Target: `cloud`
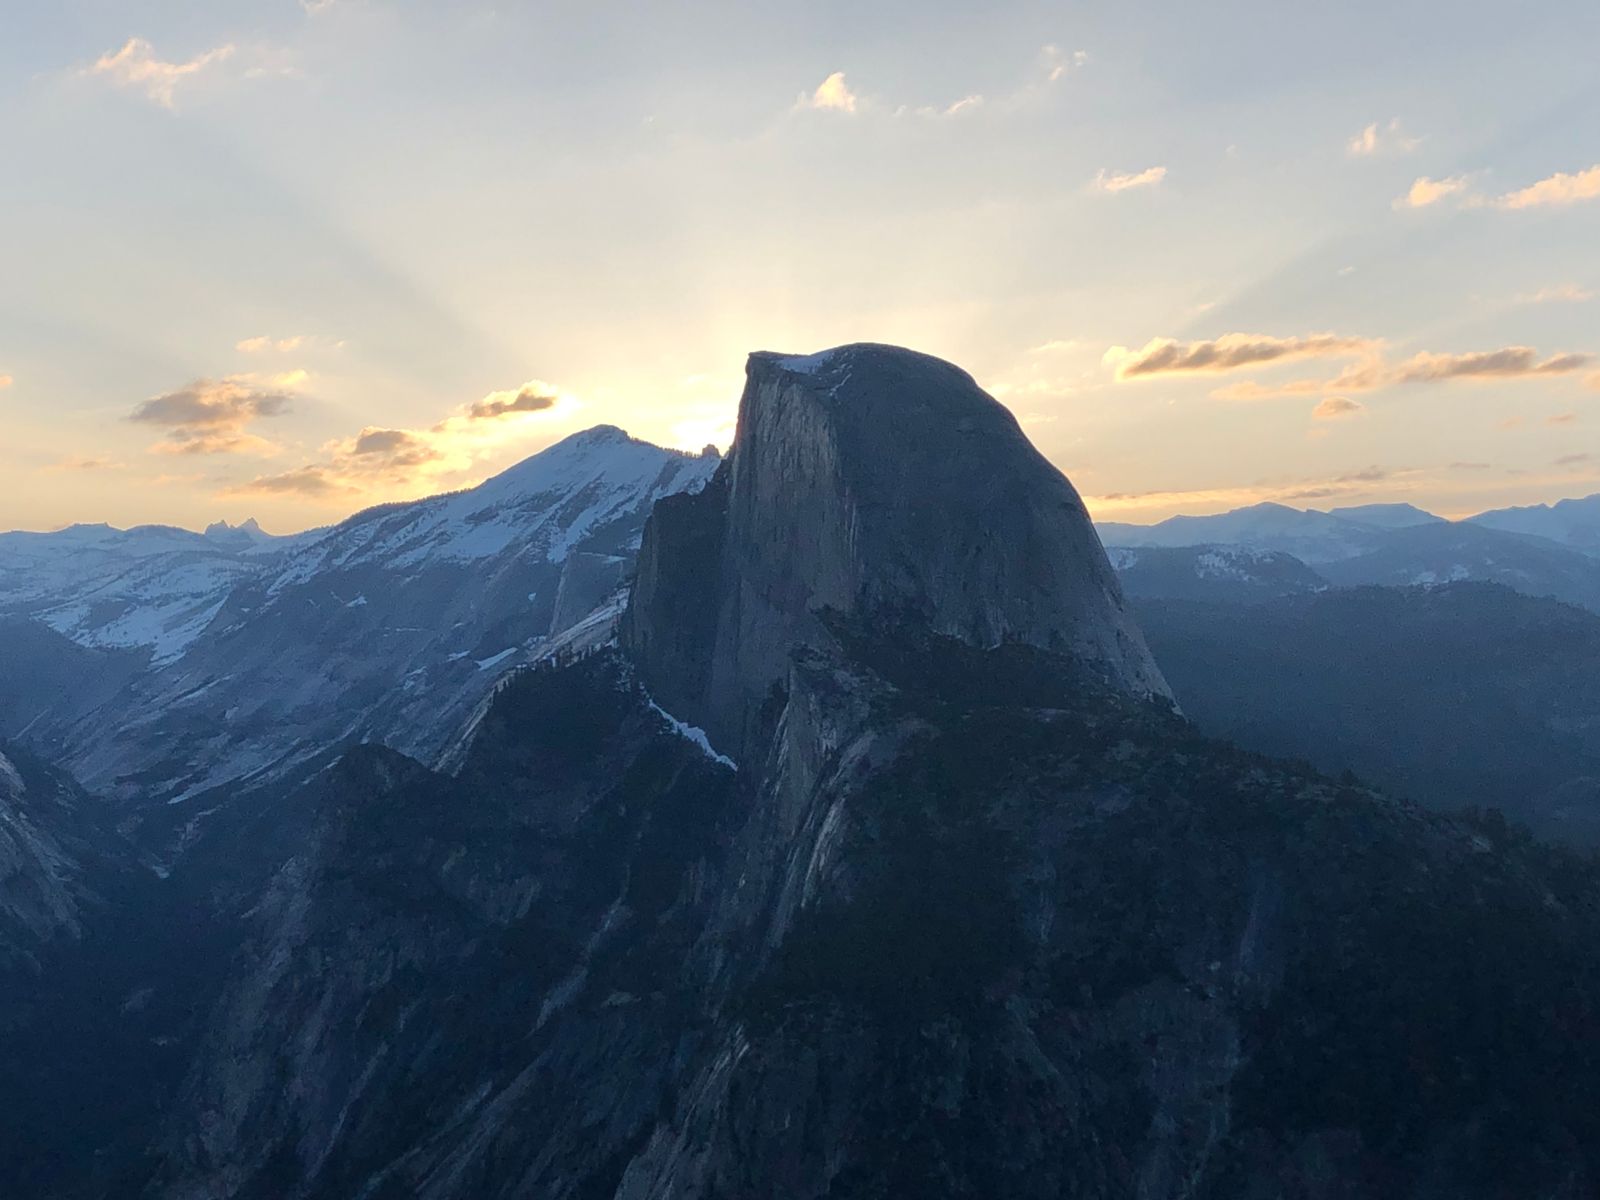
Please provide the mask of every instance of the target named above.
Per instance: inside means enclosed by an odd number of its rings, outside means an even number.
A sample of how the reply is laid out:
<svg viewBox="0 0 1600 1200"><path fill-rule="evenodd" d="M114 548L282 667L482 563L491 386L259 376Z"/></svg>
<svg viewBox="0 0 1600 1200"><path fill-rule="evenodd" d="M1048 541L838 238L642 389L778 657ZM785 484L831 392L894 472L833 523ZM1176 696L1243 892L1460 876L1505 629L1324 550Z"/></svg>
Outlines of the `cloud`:
<svg viewBox="0 0 1600 1200"><path fill-rule="evenodd" d="M1215 339L1184 343L1168 338L1154 338L1136 352L1117 345L1106 352L1105 361L1114 366L1117 380L1124 380L1166 373L1225 372L1296 358L1357 355L1372 353L1378 344L1371 339L1316 332L1306 336L1277 337L1261 334L1229 333Z"/></svg>
<svg viewBox="0 0 1600 1200"><path fill-rule="evenodd" d="M1383 124L1376 122L1369 124L1347 142L1347 153L1353 157L1369 157L1384 154L1399 154L1408 153L1420 145L1420 139L1405 135L1398 116Z"/></svg>
<svg viewBox="0 0 1600 1200"><path fill-rule="evenodd" d="M1393 203L1396 208L1423 208L1451 196L1458 196L1462 207L1478 209L1490 208L1509 211L1548 207L1563 207L1600 198L1600 163L1575 173L1559 172L1520 189L1490 197L1470 192L1468 176L1460 175L1438 180L1420 176L1406 194Z"/></svg>
<svg viewBox="0 0 1600 1200"><path fill-rule="evenodd" d="M0 390L11 387L14 382L13 376L6 374L0 374Z"/></svg>
<svg viewBox="0 0 1600 1200"><path fill-rule="evenodd" d="M540 381L531 381L517 390L496 392L473 404L467 409L467 417L472 420L496 419L515 413L542 412L552 408L559 402L559 395L551 386Z"/></svg>
<svg viewBox="0 0 1600 1200"><path fill-rule="evenodd" d="M318 466L304 466L287 472L259 477L227 489L228 494L264 493L269 494L298 494L316 498L349 495L356 489L332 477L326 469Z"/></svg>
<svg viewBox="0 0 1600 1200"><path fill-rule="evenodd" d="M132 37L116 52L107 52L85 70L85 74L107 78L117 86L141 89L150 100L168 109L175 108L176 92L179 85L211 67L232 57L236 49L233 44L225 44L200 54L185 62L169 62L156 58L153 44L142 38Z"/></svg>
<svg viewBox="0 0 1600 1200"><path fill-rule="evenodd" d="M1031 354L1046 354L1063 353L1083 349L1085 345L1081 340L1074 338L1054 339L1033 347L1027 352Z"/></svg>
<svg viewBox="0 0 1600 1200"><path fill-rule="evenodd" d="M1357 416L1365 411L1365 406L1359 402L1350 398L1341 396L1329 396L1318 403L1311 414L1315 420L1333 420Z"/></svg>
<svg viewBox="0 0 1600 1200"><path fill-rule="evenodd" d="M1556 375L1574 372L1595 361L1592 354L1564 353L1540 360L1532 347L1514 346L1496 350L1458 354L1420 353L1395 368L1392 377L1393 381L1404 383L1430 382L1458 378L1500 378Z"/></svg>
<svg viewBox="0 0 1600 1200"><path fill-rule="evenodd" d="M247 353L259 353L271 350L281 353L290 352L302 347L309 339L308 335L295 335L276 339L266 336L258 336L244 339L236 343L236 350Z"/></svg>
<svg viewBox="0 0 1600 1200"><path fill-rule="evenodd" d="M124 469L125 464L104 457L96 458L78 456L68 456L42 469L51 472L87 472Z"/></svg>
<svg viewBox="0 0 1600 1200"><path fill-rule="evenodd" d="M1574 412L1566 412L1568 413L1556 414L1551 416L1546 419L1546 424L1559 426L1562 425L1575 424L1579 419L1578 414Z"/></svg>
<svg viewBox="0 0 1600 1200"><path fill-rule="evenodd" d="M824 111L834 111L853 114L857 111L858 97L848 86L843 72L833 72L809 96L802 94L798 102L798 107Z"/></svg>
<svg viewBox="0 0 1600 1200"><path fill-rule="evenodd" d="M256 420L279 416L289 411L293 397L285 390L263 390L252 376L236 376L218 380L198 379L186 387L145 400L135 407L127 419L133 423L157 426L169 431L170 440L152 447L156 452L175 454L207 454L231 452L271 453L276 448L270 443L246 433L246 428ZM280 385L303 381L303 371L277 377Z"/></svg>
<svg viewBox="0 0 1600 1200"><path fill-rule="evenodd" d="M1450 196L1463 194L1468 190L1469 182L1467 176L1459 175L1437 180L1424 176L1415 180L1406 194L1394 202L1394 207L1417 209L1430 206Z"/></svg>
<svg viewBox="0 0 1600 1200"><path fill-rule="evenodd" d="M1552 461L1555 466L1568 466L1577 465L1591 461L1593 456L1588 453L1576 453L1561 456Z"/></svg>
<svg viewBox="0 0 1600 1200"><path fill-rule="evenodd" d="M365 460L364 465L368 468L379 462L384 469L396 469L434 461L441 457L441 451L429 443L426 435L407 430L366 427L354 440L347 452L351 458Z"/></svg>
<svg viewBox="0 0 1600 1200"><path fill-rule="evenodd" d="M1518 294L1513 297L1514 302L1518 304L1568 303L1577 303L1586 302L1594 298L1595 292L1574 283L1567 283L1543 288L1535 292Z"/></svg>
<svg viewBox="0 0 1600 1200"><path fill-rule="evenodd" d="M1048 82L1054 83L1064 78L1071 68L1084 66L1088 60L1088 52L1081 50L1075 51L1069 56L1064 53L1058 45L1048 44L1042 48L1041 55L1044 62Z"/></svg>
<svg viewBox="0 0 1600 1200"><path fill-rule="evenodd" d="M234 493L262 492L334 500L362 492L386 498L420 494L455 485L483 462L500 457L524 435L542 430L553 414L569 412L579 403L546 382L531 380L514 389L492 392L477 401L460 406L430 427L414 428L367 426L354 435L325 442L315 459L288 471L262 476L229 489Z"/></svg>
<svg viewBox="0 0 1600 1200"><path fill-rule="evenodd" d="M1167 171L1166 166L1154 166L1135 173L1109 172L1103 168L1097 172L1092 184L1096 190L1113 194L1128 190L1157 185L1165 178Z"/></svg>
<svg viewBox="0 0 1600 1200"><path fill-rule="evenodd" d="M1449 469L1457 471L1482 471L1492 469L1492 464L1479 461L1457 461L1449 464Z"/></svg>
<svg viewBox="0 0 1600 1200"><path fill-rule="evenodd" d="M1594 354L1565 352L1541 358L1533 348L1519 345L1465 353L1422 352L1397 363L1385 363L1382 340L1325 333L1285 337L1261 334L1229 333L1214 339L1184 343L1171 338L1155 338L1138 350L1113 345L1102 358L1119 382L1170 374L1218 374L1257 368L1289 360L1325 357L1351 357L1356 359L1330 378L1299 379L1265 385L1246 380L1212 390L1209 398L1233 402L1251 402L1293 397L1320 396L1352 403L1347 393L1368 391L1401 384L1433 383L1454 380L1494 380L1561 377L1585 369L1597 361ZM1600 388L1600 372L1585 381ZM1318 410L1318 417L1339 415Z"/></svg>
<svg viewBox="0 0 1600 1200"><path fill-rule="evenodd" d="M1559 172L1522 189L1501 195L1492 202L1494 206L1502 209L1513 210L1541 207L1559 207L1600 198L1600 163L1574 174Z"/></svg>

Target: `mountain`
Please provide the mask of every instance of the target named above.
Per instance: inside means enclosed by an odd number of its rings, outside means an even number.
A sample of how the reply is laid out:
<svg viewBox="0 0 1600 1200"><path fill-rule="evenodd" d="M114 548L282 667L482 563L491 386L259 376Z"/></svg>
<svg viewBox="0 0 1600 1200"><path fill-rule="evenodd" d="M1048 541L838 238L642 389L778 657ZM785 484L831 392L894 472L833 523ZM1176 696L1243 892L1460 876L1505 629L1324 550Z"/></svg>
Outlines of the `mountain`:
<svg viewBox="0 0 1600 1200"><path fill-rule="evenodd" d="M270 538L251 522L248 529L214 525L203 535L167 526L141 526L122 531L107 525L75 525L54 533L13 532L0 534L0 618L31 618L83 645L105 649L147 650L156 664L177 659L214 617L232 588L271 569L272 556L297 540Z"/></svg>
<svg viewBox="0 0 1600 1200"><path fill-rule="evenodd" d="M1138 604L1139 619L1185 713L1206 732L1259 752L1306 760L1331 773L1352 770L1395 794L1450 812L1472 807L1496 808L1547 837L1588 845L1600 844L1600 630L1600 616L1487 583L1455 583L1422 588L1360 588L1289 597L1255 605L1148 600Z"/></svg>
<svg viewBox="0 0 1600 1200"><path fill-rule="evenodd" d="M1576 1196L1600 1178L1600 1125L1586 1100L1600 1079L1600 1053L1584 1015L1600 1010L1600 882L1593 869L1490 823L1472 827L1206 739L1168 704L1080 508L955 368L883 347L851 347L822 356L753 358L734 450L703 493L662 498L651 517L620 644L519 670L494 694L454 774L378 746L361 746L271 804L270 826L233 806L164 882L215 904L230 947L190 1034L182 1084L124 1125L147 1134L141 1156L75 1133L70 1164L147 1197L947 1197ZM1064 562L1016 559L1030 546L1056 547Z"/></svg>
<svg viewBox="0 0 1600 1200"><path fill-rule="evenodd" d="M1134 599L1158 598L1255 602L1283 595L1317 592L1329 587L1327 580L1298 559L1281 552L1239 546L1143 547L1114 547L1107 552L1126 595Z"/></svg>
<svg viewBox="0 0 1600 1200"><path fill-rule="evenodd" d="M1365 553L1379 546L1388 530L1388 524L1363 522L1313 510L1301 511L1282 504L1267 502L1212 516L1176 516L1148 527L1101 521L1096 528L1107 547L1175 547L1205 545L1238 545L1288 554L1314 566Z"/></svg>
<svg viewBox="0 0 1600 1200"><path fill-rule="evenodd" d="M450 771L377 744L351 746L321 769L240 785L146 894L100 908L77 957L44 972L51 1003L19 1034L0 1029L0 1099L23 1115L0 1128L0 1192L81 1197L474 1200L753 1196L790 1200L920 1197L1236 1198L1389 1196L1567 1200L1599 1184L1600 868L1485 817L1465 823L1209 739L1175 709L1075 494L965 374L892 347L853 346L814 356L754 356L732 452L701 491L662 495L646 523L636 582L616 638L601 615L543 642L487 696ZM456 527L431 510L416 525L431 556Z"/></svg>
<svg viewBox="0 0 1600 1200"><path fill-rule="evenodd" d="M1344 520L1379 528L1396 529L1444 523L1444 519L1408 503L1376 503L1356 506L1337 507L1327 510L1328 515Z"/></svg>
<svg viewBox="0 0 1600 1200"><path fill-rule="evenodd" d="M1589 554L1600 554L1600 493L1579 499L1565 499L1555 503L1493 510L1467 519L1473 523L1489 528L1539 537L1562 544Z"/></svg>
<svg viewBox="0 0 1600 1200"><path fill-rule="evenodd" d="M792 648L827 638L822 615L895 614L942 635L983 647L1016 641L1069 653L1120 689L1142 696L1166 694L1075 489L1027 440L1013 416L957 367L894 347L858 344L811 356L751 355L734 449L711 487L659 509L647 528L625 637L646 682L671 707L710 732L714 742L747 751L757 734L760 711L787 672Z"/></svg>
<svg viewBox="0 0 1600 1200"><path fill-rule="evenodd" d="M1600 613L1600 562L1553 542L1464 522L1417 526L1392 532L1381 546L1365 554L1321 565L1321 573L1340 586L1378 585L1407 586L1466 581L1498 583L1530 596L1547 596Z"/></svg>
<svg viewBox="0 0 1600 1200"><path fill-rule="evenodd" d="M32 961L40 948L56 938L76 938L81 931L81 910L87 899L77 826L84 799L65 778L51 772L15 747L0 746L0 976Z"/></svg>
<svg viewBox="0 0 1600 1200"><path fill-rule="evenodd" d="M248 548L181 562L164 553L138 559L115 578L150 580L144 595L187 596L196 612L142 671L110 691L98 686L30 717L28 739L68 766L93 790L139 806L190 799L242 779L265 780L310 763L332 746L381 739L432 761L499 678L548 638L605 604L628 572L648 510L662 495L703 485L717 459L664 450L602 426L573 436L470 491L372 509L268 554L247 530ZM122 624L156 624L169 607L119 609ZM93 647L107 642L67 621L64 631ZM183 546L218 541L215 535L184 535ZM70 576L70 559L53 559L58 579ZM59 628L61 609L41 616Z"/></svg>

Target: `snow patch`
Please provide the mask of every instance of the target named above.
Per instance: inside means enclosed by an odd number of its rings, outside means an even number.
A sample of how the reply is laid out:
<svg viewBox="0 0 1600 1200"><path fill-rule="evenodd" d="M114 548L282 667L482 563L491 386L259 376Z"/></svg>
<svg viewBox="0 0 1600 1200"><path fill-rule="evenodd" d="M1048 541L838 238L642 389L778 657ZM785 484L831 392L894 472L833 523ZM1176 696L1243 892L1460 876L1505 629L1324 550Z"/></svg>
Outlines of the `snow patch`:
<svg viewBox="0 0 1600 1200"><path fill-rule="evenodd" d="M712 746L704 730L686 723L671 715L647 695L646 698L651 709L659 716L664 719L673 732L695 744L710 759L735 771L739 770L736 762L727 756L719 753Z"/></svg>
<svg viewBox="0 0 1600 1200"><path fill-rule="evenodd" d="M783 369L791 372L808 375L816 373L832 363L836 352L832 349L808 355L783 357L777 360L777 364Z"/></svg>

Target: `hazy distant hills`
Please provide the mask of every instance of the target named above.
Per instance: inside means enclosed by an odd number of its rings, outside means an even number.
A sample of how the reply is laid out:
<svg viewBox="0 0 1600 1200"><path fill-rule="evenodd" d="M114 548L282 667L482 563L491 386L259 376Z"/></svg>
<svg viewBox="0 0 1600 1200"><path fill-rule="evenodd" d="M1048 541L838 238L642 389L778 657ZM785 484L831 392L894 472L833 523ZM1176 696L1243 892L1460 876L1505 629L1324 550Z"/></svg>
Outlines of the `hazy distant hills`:
<svg viewBox="0 0 1600 1200"><path fill-rule="evenodd" d="M1586 498L1561 500L1553 504L1510 508L1487 512L1467 519L1473 523L1496 529L1541 537L1592 554L1600 554L1600 495L1592 495Z"/></svg>
<svg viewBox="0 0 1600 1200"><path fill-rule="evenodd" d="M1321 512L1268 503L1207 517L1175 517L1149 527L1106 522L1097 526L1132 595L1181 599L1238 598L1242 590L1260 596L1314 590L1313 575L1328 586L1413 586L1469 581L1498 583L1530 596L1548 596L1600 612L1600 541L1588 541L1600 496L1555 505L1482 514L1466 521L1450 522L1409 505L1372 505ZM1297 559L1310 573L1289 567L1284 558ZM1226 572L1219 567L1223 553L1229 556Z"/></svg>
<svg viewBox="0 0 1600 1200"><path fill-rule="evenodd" d="M1143 599L1136 606L1145 634L1186 715L1210 733L1264 753L1306 760L1329 772L1350 771L1392 792L1443 810L1493 806L1547 837L1589 844L1600 842L1600 615L1482 583L1452 583L1435 587L1334 589L1284 596L1248 606L1223 600Z"/></svg>

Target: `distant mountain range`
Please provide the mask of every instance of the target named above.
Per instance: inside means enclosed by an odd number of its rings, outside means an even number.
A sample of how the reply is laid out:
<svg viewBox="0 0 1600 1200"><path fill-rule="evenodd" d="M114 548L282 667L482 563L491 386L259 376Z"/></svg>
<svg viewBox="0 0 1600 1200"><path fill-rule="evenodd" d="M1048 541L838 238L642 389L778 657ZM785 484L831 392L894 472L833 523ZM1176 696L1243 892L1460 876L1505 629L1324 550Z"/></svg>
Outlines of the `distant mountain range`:
<svg viewBox="0 0 1600 1200"><path fill-rule="evenodd" d="M658 448L608 426L571 437L471 490L367 510L335 526L285 538L266 537L253 523L195 533L163 527L75 526L55 534L0 534L0 653L26 663L0 703L0 734L24 735L94 790L144 807L183 801L236 781L275 779L334 747L378 738L432 762L502 675L605 605L622 586L652 504L666 494L703 487L720 460Z"/></svg>
<svg viewBox="0 0 1600 1200"><path fill-rule="evenodd" d="M1314 590L1316 577L1331 586L1414 586L1469 581L1498 583L1528 595L1550 597L1600 612L1600 499L1599 495L1549 506L1500 510L1453 522L1409 505L1373 505L1318 511L1265 503L1213 516L1172 518L1150 527L1102 521L1097 527L1132 594L1182 599L1235 598L1242 588L1259 596ZM1310 573L1286 567L1284 557L1297 559Z"/></svg>

